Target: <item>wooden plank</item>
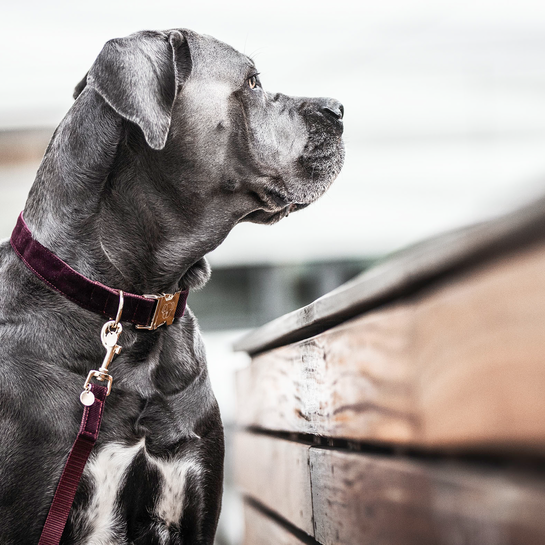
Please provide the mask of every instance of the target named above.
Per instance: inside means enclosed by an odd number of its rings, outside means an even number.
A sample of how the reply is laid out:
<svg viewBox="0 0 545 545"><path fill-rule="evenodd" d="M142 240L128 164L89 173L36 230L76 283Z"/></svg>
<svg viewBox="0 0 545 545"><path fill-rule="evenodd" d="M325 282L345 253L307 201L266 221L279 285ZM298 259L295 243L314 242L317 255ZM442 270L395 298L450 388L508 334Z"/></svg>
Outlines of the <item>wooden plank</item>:
<svg viewBox="0 0 545 545"><path fill-rule="evenodd" d="M495 260L390 307L371 312L310 339L258 355L249 368L238 373L238 422L242 425L360 440L429 447L478 448L523 448L544 450L545 446L545 398L542 386L545 382L545 245L533 245L514 255Z"/></svg>
<svg viewBox="0 0 545 545"><path fill-rule="evenodd" d="M413 381L409 356L414 311L412 307L397 307L378 313L372 313L355 321L298 344L280 348L256 357L250 366L237 374L238 401L237 421L240 426L256 426L270 429L345 438L371 439L406 443L414 441L418 432L410 387Z"/></svg>
<svg viewBox="0 0 545 545"><path fill-rule="evenodd" d="M545 483L542 476L531 476L488 469L471 469L454 465L411 461L312 448L310 452L311 472L316 540L325 545L335 544L382 545L448 545L460 543L466 545L540 545L545 543Z"/></svg>
<svg viewBox="0 0 545 545"><path fill-rule="evenodd" d="M248 503L245 503L244 510L245 522L244 545L305 545L305 542L301 540L283 526Z"/></svg>
<svg viewBox="0 0 545 545"><path fill-rule="evenodd" d="M497 219L446 234L423 242L392 255L389 259L365 272L361 276L303 308L286 315L252 332L236 343L235 348L253 354L310 337L369 310L393 301L402 296L414 293L430 282L486 262L492 257L508 253L545 238L545 197L524 208Z"/></svg>
<svg viewBox="0 0 545 545"><path fill-rule="evenodd" d="M531 247L514 257L504 259L458 281L438 289L423 300L417 307L414 352L414 364L418 369L414 391L415 400L419 407L421 431L419 440L432 447L468 445L545 450L545 397L543 393L545 378L545 247Z"/></svg>
<svg viewBox="0 0 545 545"><path fill-rule="evenodd" d="M234 482L249 496L259 499L262 504L308 534L313 536L312 499L310 485L310 479L308 453L310 446L261 435L256 435L239 431L235 436L234 453Z"/></svg>
<svg viewBox="0 0 545 545"><path fill-rule="evenodd" d="M237 466L236 480L245 494L274 511L322 544L391 545L449 545L460 543L467 545L541 545L545 542L545 477L542 472L441 460L412 460L407 458L344 452L292 443L269 436L239 432L235 456ZM259 518L266 527L261 529L252 523L246 543L282 543L280 536L277 541L267 541L269 522ZM311 512L304 494L305 513L296 510L300 487L311 491ZM308 471L301 472L301 459L307 457L309 462ZM294 479L285 478L289 473Z"/></svg>

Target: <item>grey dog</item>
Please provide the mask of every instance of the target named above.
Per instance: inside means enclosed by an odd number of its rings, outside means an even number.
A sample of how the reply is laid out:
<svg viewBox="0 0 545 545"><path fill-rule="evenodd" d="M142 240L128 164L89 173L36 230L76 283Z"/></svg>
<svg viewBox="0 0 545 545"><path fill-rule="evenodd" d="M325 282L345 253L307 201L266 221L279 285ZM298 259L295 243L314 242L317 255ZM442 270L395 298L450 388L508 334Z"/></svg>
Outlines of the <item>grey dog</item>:
<svg viewBox="0 0 545 545"><path fill-rule="evenodd" d="M53 135L24 208L24 217L35 239L87 278L137 295L200 288L211 274L204 255L218 246L238 222L273 223L316 200L337 176L343 164L343 105L332 99L296 98L263 90L253 60L218 40L183 29L162 32L146 31L108 42L75 93L76 101ZM220 511L223 467L223 431L217 404L209 384L204 349L193 314L188 310L182 319L151 332L124 326L123 351L114 361L115 383L106 405L101 434L85 470L62 539L62 544L212 544ZM82 308L45 285L26 268L6 241L0 247L0 544L37 544L65 459L77 432L82 411L79 396L85 376L105 356L99 335L104 318Z"/></svg>

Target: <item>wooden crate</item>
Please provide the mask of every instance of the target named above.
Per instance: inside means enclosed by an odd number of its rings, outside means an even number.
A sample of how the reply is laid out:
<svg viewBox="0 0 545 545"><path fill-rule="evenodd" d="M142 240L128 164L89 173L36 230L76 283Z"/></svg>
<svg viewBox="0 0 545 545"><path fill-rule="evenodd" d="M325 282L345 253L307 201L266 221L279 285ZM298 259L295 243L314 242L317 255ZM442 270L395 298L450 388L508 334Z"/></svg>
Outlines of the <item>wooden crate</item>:
<svg viewBox="0 0 545 545"><path fill-rule="evenodd" d="M235 478L246 499L246 544L291 543L348 544L473 544L478 545L545 544L545 237L545 199L508 216L428 241L398 254L327 296L250 334L237 346L253 355L252 365L238 373L238 429L235 445Z"/></svg>

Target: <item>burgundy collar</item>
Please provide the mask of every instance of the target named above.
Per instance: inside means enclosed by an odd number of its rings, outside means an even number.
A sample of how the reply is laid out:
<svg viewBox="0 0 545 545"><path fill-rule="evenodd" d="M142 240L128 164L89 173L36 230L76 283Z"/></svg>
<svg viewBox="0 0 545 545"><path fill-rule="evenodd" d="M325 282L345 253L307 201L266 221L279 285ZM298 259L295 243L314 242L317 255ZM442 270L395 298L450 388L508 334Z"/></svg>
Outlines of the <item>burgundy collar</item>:
<svg viewBox="0 0 545 545"><path fill-rule="evenodd" d="M83 308L112 319L116 317L119 304L119 291L108 287L98 282L90 280L76 271L33 238L31 233L23 218L23 213L21 213L12 234L10 242L15 252L32 272L49 286ZM174 294L151 295L139 295L123 292L124 302L121 320L131 322L138 328L154 329L164 324L170 325L174 319L182 317L184 313L188 294L188 289Z"/></svg>

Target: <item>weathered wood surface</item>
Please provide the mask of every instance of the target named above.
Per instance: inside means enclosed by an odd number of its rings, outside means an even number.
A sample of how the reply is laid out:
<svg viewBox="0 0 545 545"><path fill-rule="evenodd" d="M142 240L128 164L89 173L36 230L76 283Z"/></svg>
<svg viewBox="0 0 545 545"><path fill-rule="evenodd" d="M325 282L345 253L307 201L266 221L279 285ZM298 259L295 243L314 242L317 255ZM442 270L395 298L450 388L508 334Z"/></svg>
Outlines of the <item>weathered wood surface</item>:
<svg viewBox="0 0 545 545"><path fill-rule="evenodd" d="M251 366L238 373L238 425L353 439L429 447L526 448L543 450L545 446L545 278L545 245L536 244L502 258L497 258L413 297L371 312L310 339L255 356Z"/></svg>
<svg viewBox="0 0 545 545"><path fill-rule="evenodd" d="M356 439L373 439L406 443L413 441L418 433L412 390L414 370L410 360L413 308L398 307L369 315L304 342L280 348L256 357L250 366L237 373L238 404L237 409L237 423L242 426L255 426L269 429Z"/></svg>
<svg viewBox="0 0 545 545"><path fill-rule="evenodd" d="M259 499L262 504L279 514L309 535L313 534L312 502L308 452L309 446L279 439L272 440L267 436L237 433L235 437L234 455L235 463L235 482L249 495Z"/></svg>
<svg viewBox="0 0 545 545"><path fill-rule="evenodd" d="M542 545L545 541L545 482L507 473L477 471L455 466L448 468L429 463L392 459L312 448L309 453L310 458L316 540L325 545L392 545L449 545L457 543L467 545Z"/></svg>
<svg viewBox="0 0 545 545"><path fill-rule="evenodd" d="M402 296L413 293L432 282L482 263L497 255L504 255L525 245L545 239L545 199L541 199L525 208L502 217L498 219L446 234L423 242L393 255L387 260L367 271L359 277L303 308L275 320L252 332L237 343L235 348L252 354L310 337L369 310L393 301Z"/></svg>
<svg viewBox="0 0 545 545"><path fill-rule="evenodd" d="M263 513L248 503L245 503L244 510L245 524L244 545L305 545L305 543L299 539L292 533L274 520Z"/></svg>
<svg viewBox="0 0 545 545"><path fill-rule="evenodd" d="M487 469L477 466L421 461L331 450L292 443L286 447L287 442L271 437L239 432L243 440L237 440L235 453L237 482L245 494L254 498L323 544L378 545L542 545L545 541L545 480L542 474L529 475L511 470ZM310 480L304 487L311 490L312 513L308 513L308 500L304 498L306 521L290 497L298 492L303 474ZM251 521L247 526L246 545L274 543L260 536L268 534L269 530L252 527ZM247 478L248 474L260 477L257 485ZM306 457L309 472L299 471ZM283 478L289 471L294 475L293 479ZM275 452L274 457L267 456L266 452ZM284 475L277 479L279 469Z"/></svg>

